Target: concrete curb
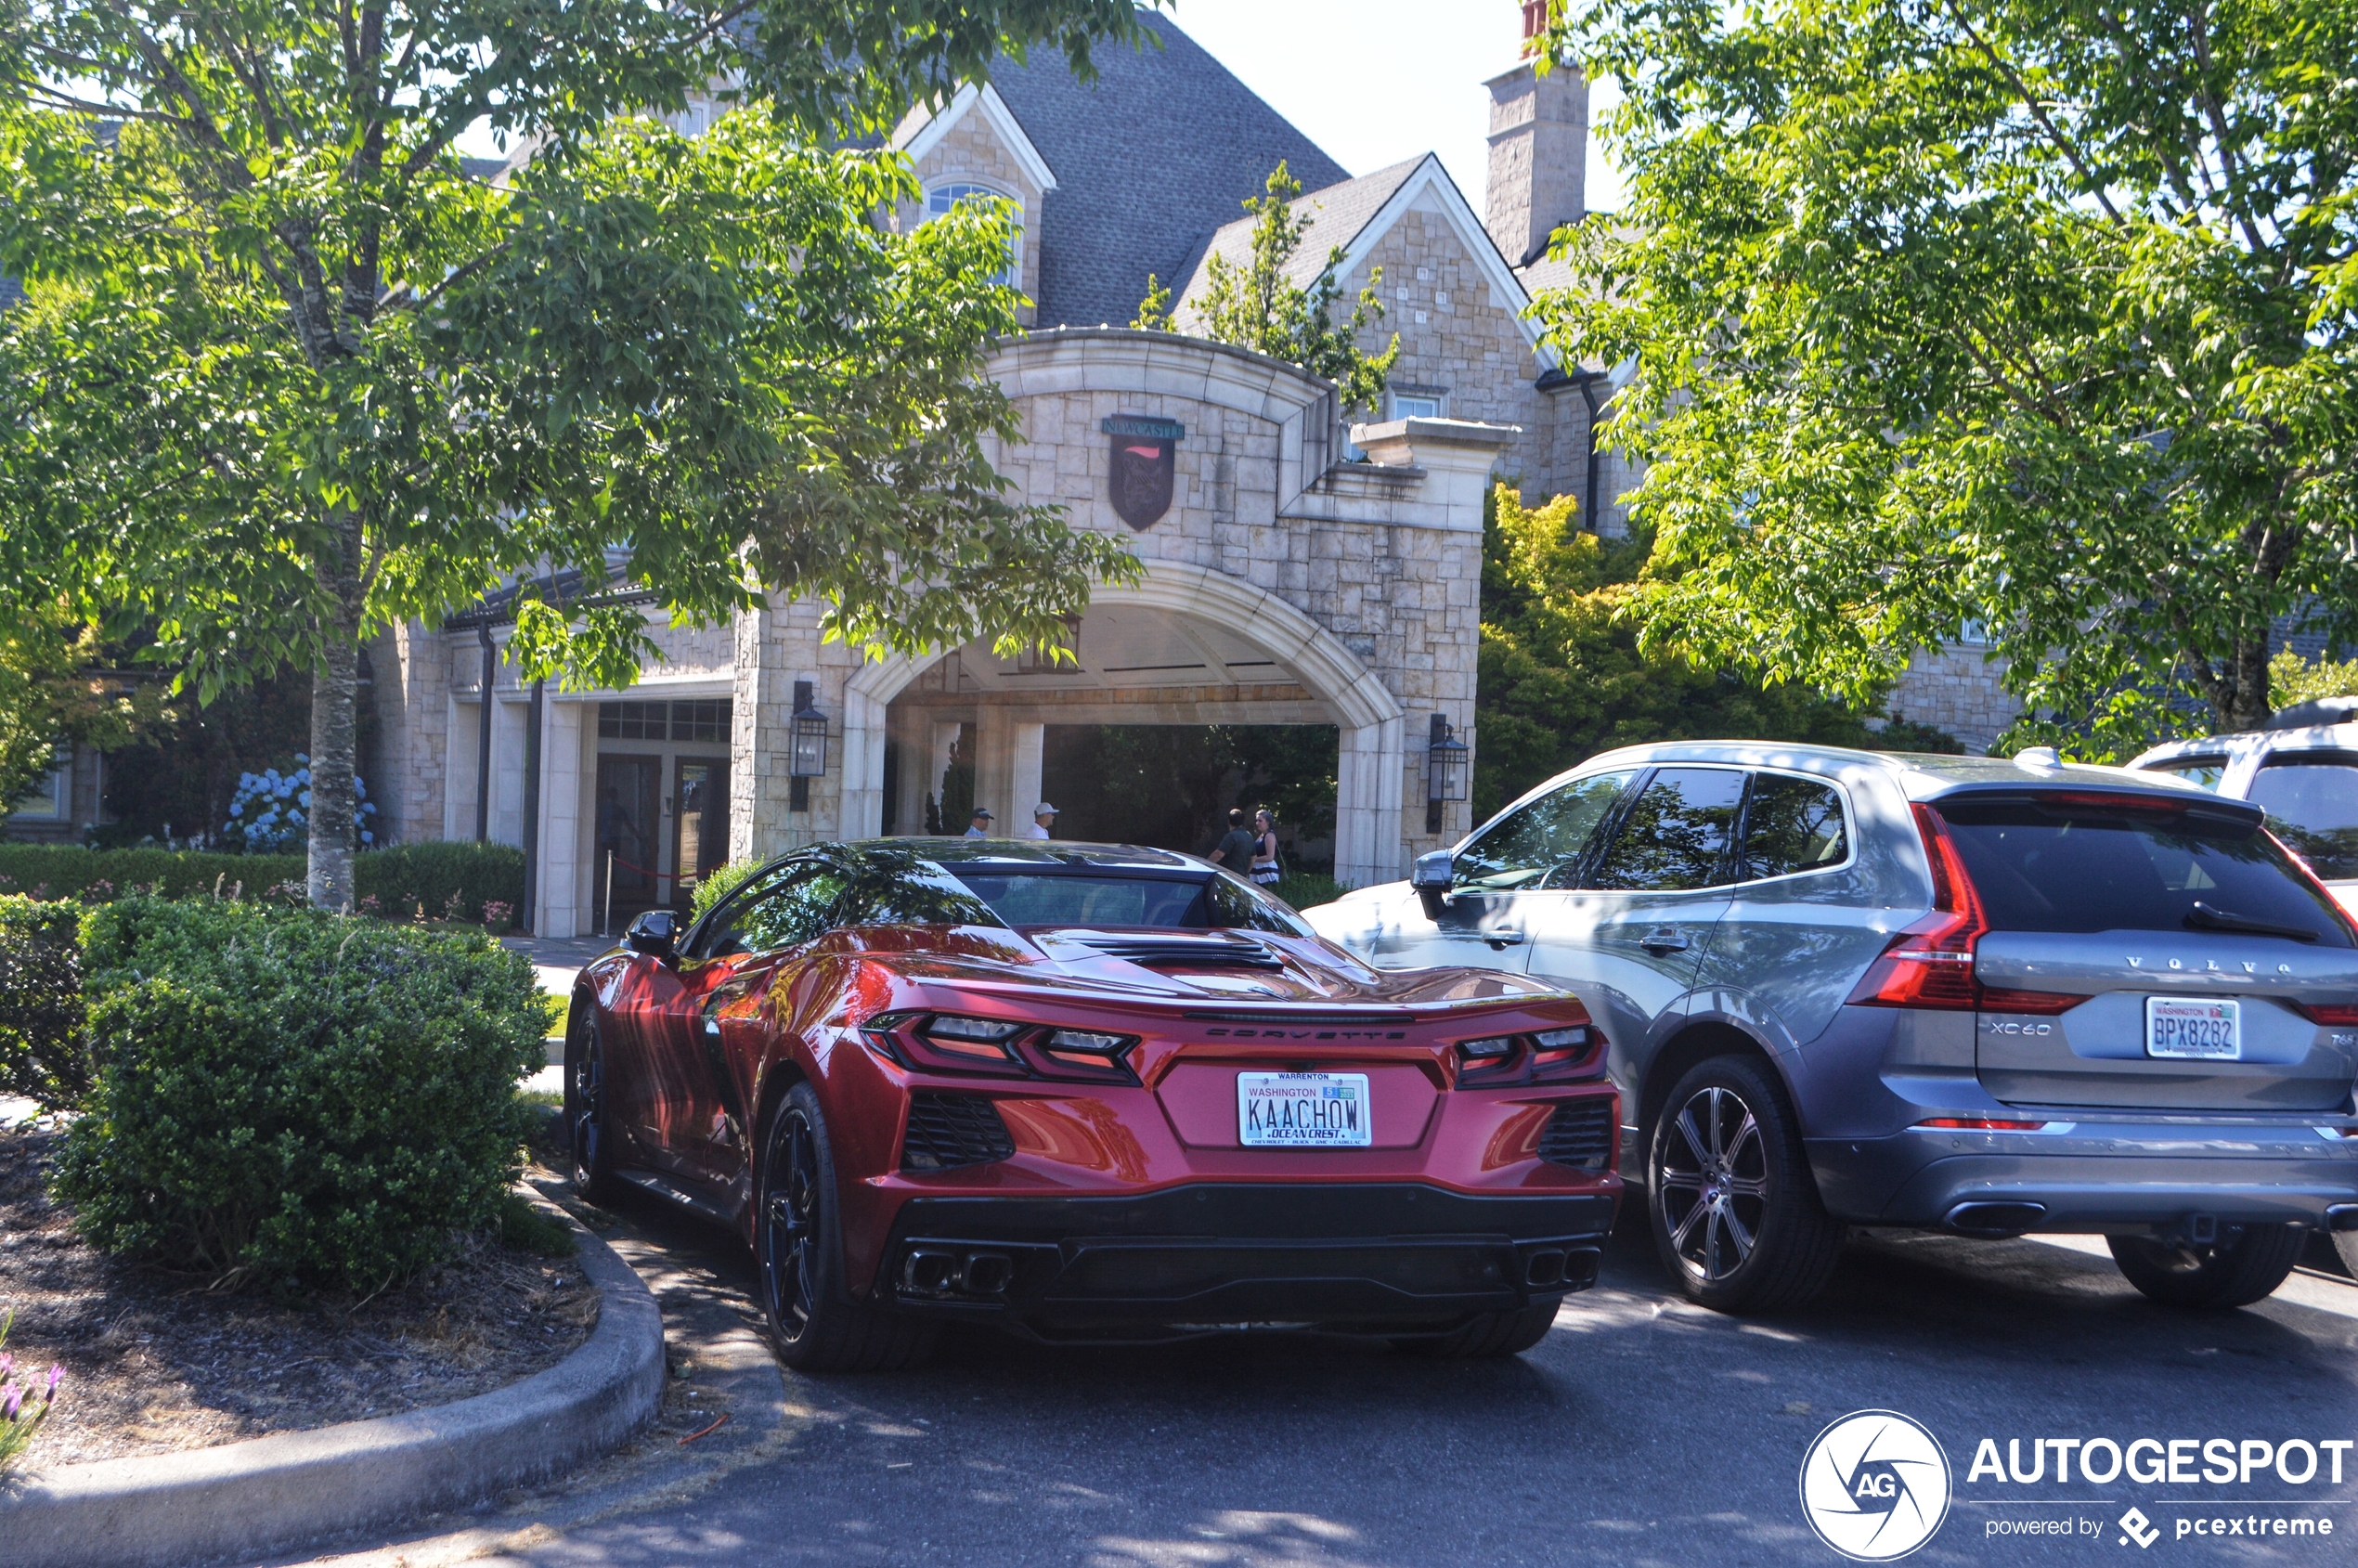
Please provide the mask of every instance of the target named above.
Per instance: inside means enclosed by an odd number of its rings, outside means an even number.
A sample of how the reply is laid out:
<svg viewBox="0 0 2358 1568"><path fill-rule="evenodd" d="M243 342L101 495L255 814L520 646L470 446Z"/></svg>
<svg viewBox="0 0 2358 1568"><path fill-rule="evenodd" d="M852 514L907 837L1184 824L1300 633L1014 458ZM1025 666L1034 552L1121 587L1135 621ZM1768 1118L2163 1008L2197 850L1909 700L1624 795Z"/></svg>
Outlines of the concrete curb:
<svg viewBox="0 0 2358 1568"><path fill-rule="evenodd" d="M167 1568L232 1557L251 1559L483 1500L515 1486L547 1479L618 1447L655 1415L667 1378L659 1306L641 1279L602 1240L576 1225L584 1271L602 1295L600 1319L589 1341L558 1366L493 1393L407 1414L173 1454L66 1466L0 1485L0 1568Z"/></svg>

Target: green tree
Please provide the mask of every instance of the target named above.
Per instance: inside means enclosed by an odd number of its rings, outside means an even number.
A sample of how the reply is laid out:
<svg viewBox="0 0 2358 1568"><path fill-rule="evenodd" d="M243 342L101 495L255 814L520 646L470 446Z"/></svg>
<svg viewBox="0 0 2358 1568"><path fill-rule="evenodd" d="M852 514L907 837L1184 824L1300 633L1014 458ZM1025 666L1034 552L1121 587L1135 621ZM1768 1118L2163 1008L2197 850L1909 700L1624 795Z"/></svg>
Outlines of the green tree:
<svg viewBox="0 0 2358 1568"><path fill-rule="evenodd" d="M2017 738L2075 739L2080 755L2120 756L2185 724L2190 706L2218 730L2247 730L2268 718L2271 623L2292 613L2340 643L2358 634L2358 9L2343 0L1773 0L1744 7L1686 0L1557 0L1551 45L1626 89L1603 134L1628 183L1626 209L1558 237L1578 280L1536 305L1560 350L1636 368L1612 436L1652 465L1634 500L1658 529L1654 572L1638 600L1650 641L1865 700L1918 650L1982 625L2030 712Z"/></svg>
<svg viewBox="0 0 2358 1568"><path fill-rule="evenodd" d="M1314 220L1309 214L1294 215L1290 203L1303 189L1282 160L1268 178L1264 195L1244 199L1241 206L1253 216L1250 261L1240 266L1215 252L1204 263L1206 288L1200 303L1189 308L1189 331L1295 364L1338 385L1344 409L1374 410L1380 406L1389 373L1401 349L1396 333L1383 353L1368 356L1357 346L1360 332L1385 316L1377 293L1382 269L1375 268L1347 316L1341 314L1344 295L1338 276L1345 256L1340 245L1330 250L1323 267L1306 287L1296 281L1296 256ZM1172 289L1151 274L1134 327L1169 331L1181 330L1172 308Z"/></svg>
<svg viewBox="0 0 2358 1568"><path fill-rule="evenodd" d="M137 613L159 629L155 651L203 693L288 664L313 672L310 897L329 909L351 902L356 666L360 641L388 623L439 617L506 581L580 581L577 597L527 587L512 651L528 676L602 685L631 680L646 643L641 612L604 590L644 587L685 622L719 621L774 588L821 599L831 636L900 649L990 635L1037 641L1084 604L1092 578L1134 572L1132 558L1044 509L1011 505L983 441L1016 434L1006 400L976 374L990 341L1017 328L1015 292L992 282L1008 243L1004 214L963 211L902 239L869 220L915 193L906 163L890 153L828 150L1042 43L1085 71L1092 41L1139 32L1130 0L506 0L454 8L402 0L0 0L0 270L24 279L28 298L0 321L0 586L61 588L81 613ZM714 83L742 83L742 106L693 138L666 123ZM495 180L461 162L460 138L482 131L530 156Z"/></svg>
<svg viewBox="0 0 2358 1568"><path fill-rule="evenodd" d="M1673 653L1644 650L1629 614L1652 544L1642 530L1625 540L1606 540L1574 526L1576 504L1568 495L1530 509L1508 485L1495 487L1485 510L1473 812L1479 823L1530 787L1599 752L1621 745L1684 739L1766 739L1887 749L1958 751L1956 740L1927 726L1896 723L1872 731L1860 711L1791 681L1768 685L1693 664Z"/></svg>
<svg viewBox="0 0 2358 1568"><path fill-rule="evenodd" d="M107 651L96 627L81 621L58 600L35 600L0 608L0 820L56 764L58 745L79 741L105 749L123 746L167 722L161 694L150 686L130 685L103 672Z"/></svg>

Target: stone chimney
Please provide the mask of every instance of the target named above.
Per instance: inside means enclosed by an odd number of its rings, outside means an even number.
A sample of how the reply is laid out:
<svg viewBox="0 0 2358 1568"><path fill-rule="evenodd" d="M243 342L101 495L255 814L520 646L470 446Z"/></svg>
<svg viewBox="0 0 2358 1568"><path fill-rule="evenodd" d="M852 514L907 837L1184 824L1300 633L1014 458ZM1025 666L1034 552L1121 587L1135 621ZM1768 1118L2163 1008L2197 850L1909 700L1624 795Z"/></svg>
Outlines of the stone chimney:
<svg viewBox="0 0 2358 1568"><path fill-rule="evenodd" d="M1585 74L1575 66L1558 63L1543 77L1533 64L1546 29L1547 0L1522 0L1523 63L1485 84L1491 97L1485 226L1509 264L1519 268L1545 254L1553 229L1584 216L1588 99Z"/></svg>

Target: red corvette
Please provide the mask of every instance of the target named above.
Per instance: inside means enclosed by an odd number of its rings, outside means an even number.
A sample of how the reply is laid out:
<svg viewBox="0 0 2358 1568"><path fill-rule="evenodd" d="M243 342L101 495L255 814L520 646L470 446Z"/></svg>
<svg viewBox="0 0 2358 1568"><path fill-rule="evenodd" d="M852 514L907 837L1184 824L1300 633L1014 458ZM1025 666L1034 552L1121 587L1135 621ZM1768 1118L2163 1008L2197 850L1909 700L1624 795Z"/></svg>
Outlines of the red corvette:
<svg viewBox="0 0 2358 1568"><path fill-rule="evenodd" d="M881 1368L915 1360L943 1321L968 1319L1068 1342L1151 1340L1267 1326L1371 1334L1442 1355L1511 1355L1540 1340L1564 1293L1589 1286L1619 1200L1617 1095L1604 1078L1605 1043L1576 999L1510 975L1475 968L1377 973L1316 936L1278 901L1203 862L1153 850L1065 844L898 839L807 849L763 867L681 935L667 911L647 914L577 982L567 1034L566 1110L577 1184L595 1199L636 1185L736 1228L755 1248L768 1318L784 1359L809 1369Z"/></svg>

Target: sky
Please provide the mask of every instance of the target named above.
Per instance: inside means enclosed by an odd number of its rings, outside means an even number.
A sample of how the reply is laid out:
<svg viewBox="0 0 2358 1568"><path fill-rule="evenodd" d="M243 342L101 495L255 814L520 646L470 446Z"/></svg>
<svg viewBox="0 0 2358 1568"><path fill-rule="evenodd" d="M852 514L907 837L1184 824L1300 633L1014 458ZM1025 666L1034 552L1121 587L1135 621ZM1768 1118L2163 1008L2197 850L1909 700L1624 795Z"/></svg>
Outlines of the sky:
<svg viewBox="0 0 2358 1568"><path fill-rule="evenodd" d="M1367 174L1428 150L1437 152L1476 212L1481 212L1487 161L1487 97L1480 84L1516 63L1521 41L1520 0L1165 0L1163 8L1187 33L1355 175ZM1591 210L1617 211L1621 201L1619 182L1591 140L1587 201ZM1592 120L1610 100L1607 92L1592 92Z"/></svg>

